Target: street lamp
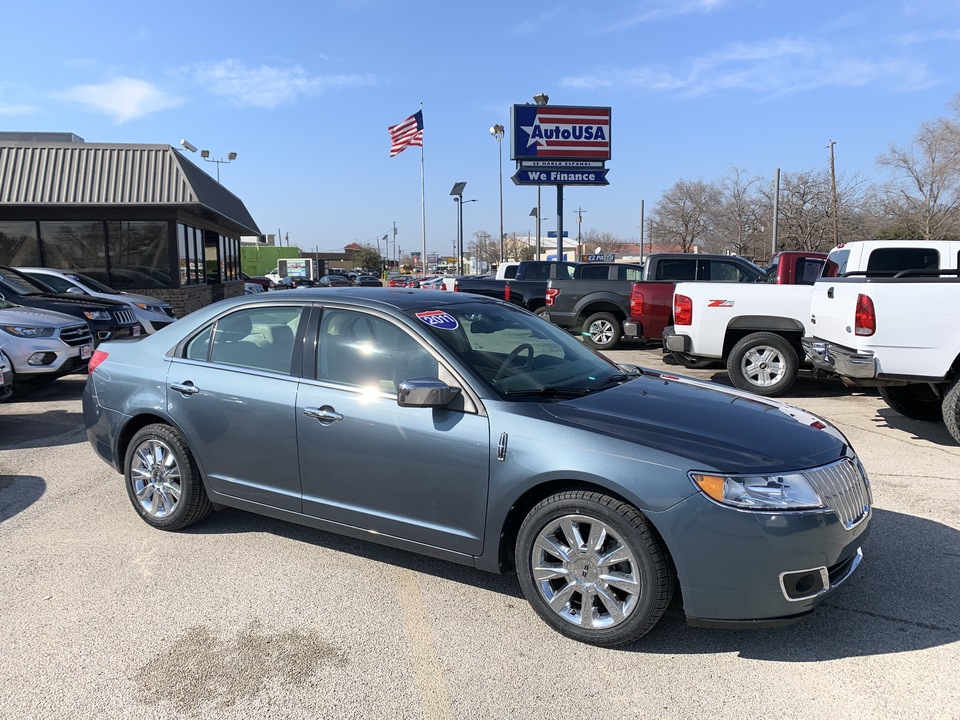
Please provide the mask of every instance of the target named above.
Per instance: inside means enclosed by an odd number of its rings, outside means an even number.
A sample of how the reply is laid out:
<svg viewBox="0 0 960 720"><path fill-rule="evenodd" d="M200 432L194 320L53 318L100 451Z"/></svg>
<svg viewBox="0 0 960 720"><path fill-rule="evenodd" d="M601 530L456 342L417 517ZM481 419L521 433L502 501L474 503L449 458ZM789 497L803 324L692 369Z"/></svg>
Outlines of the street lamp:
<svg viewBox="0 0 960 720"><path fill-rule="evenodd" d="M504 250L503 211L502 152L502 141L505 131L503 124L495 124L489 130L490 134L494 137L498 144L499 166L499 232L500 242L499 263L501 264L505 261Z"/></svg>
<svg viewBox="0 0 960 720"><path fill-rule="evenodd" d="M237 152L229 152L226 159L215 159L210 157L210 151L205 149L200 151L201 156L205 161L212 162L217 164L217 182L220 183L220 164L228 164L237 158Z"/></svg>
<svg viewBox="0 0 960 720"><path fill-rule="evenodd" d="M545 93L539 93L533 97L535 104L540 106L547 105L549 98Z"/></svg>

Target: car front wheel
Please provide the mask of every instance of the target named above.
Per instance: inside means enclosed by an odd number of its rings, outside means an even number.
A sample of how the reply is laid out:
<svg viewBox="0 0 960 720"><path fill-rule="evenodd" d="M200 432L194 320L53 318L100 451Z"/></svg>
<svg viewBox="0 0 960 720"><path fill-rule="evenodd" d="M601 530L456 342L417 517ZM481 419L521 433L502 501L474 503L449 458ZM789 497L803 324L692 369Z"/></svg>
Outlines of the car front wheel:
<svg viewBox="0 0 960 720"><path fill-rule="evenodd" d="M203 486L198 469L185 442L173 428L163 424L152 424L141 429L132 439L127 450L124 467L125 482L129 498L141 518L154 527L166 530L179 530L195 523L210 514L212 506Z"/></svg>
<svg viewBox="0 0 960 720"><path fill-rule="evenodd" d="M602 646L614 646L633 642L649 632L666 610L674 590L674 575L666 551L638 509L615 499L595 492L569 491L550 496L534 507L522 523L516 545L517 572L524 595L541 618L560 633L581 642Z"/></svg>

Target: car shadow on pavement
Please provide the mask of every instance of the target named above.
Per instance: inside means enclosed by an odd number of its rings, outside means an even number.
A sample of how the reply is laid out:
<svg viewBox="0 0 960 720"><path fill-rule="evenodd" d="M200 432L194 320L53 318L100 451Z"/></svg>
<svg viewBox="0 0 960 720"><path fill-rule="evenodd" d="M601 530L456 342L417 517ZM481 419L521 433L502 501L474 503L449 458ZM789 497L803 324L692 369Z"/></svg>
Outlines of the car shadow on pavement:
<svg viewBox="0 0 960 720"><path fill-rule="evenodd" d="M45 493L47 485L43 478L34 476L0 475L0 523L8 520L37 502Z"/></svg>
<svg viewBox="0 0 960 720"><path fill-rule="evenodd" d="M942 421L926 421L910 419L885 406L879 409L876 416L872 419L877 428L888 428L908 434L911 439L919 439L938 445L957 448L958 443L951 435Z"/></svg>
<svg viewBox="0 0 960 720"><path fill-rule="evenodd" d="M875 509L871 534L865 544L863 565L844 587L838 589L814 614L796 624L779 628L750 630L722 630L687 627L678 596L653 630L639 642L618 650L650 654L704 654L737 652L743 658L781 662L813 662L863 656L892 654L951 644L960 641L960 532L941 523L900 513ZM522 600L515 576L494 575L469 567L356 539L233 510L225 510L187 531L198 534L264 532L319 547L403 568Z"/></svg>
<svg viewBox="0 0 960 720"><path fill-rule="evenodd" d="M9 450L63 445L66 435L69 440L78 442L86 439L82 413L62 410L49 410L41 413L25 407L23 412L17 412L16 406L5 406L0 418L3 429L0 435L0 449Z"/></svg>

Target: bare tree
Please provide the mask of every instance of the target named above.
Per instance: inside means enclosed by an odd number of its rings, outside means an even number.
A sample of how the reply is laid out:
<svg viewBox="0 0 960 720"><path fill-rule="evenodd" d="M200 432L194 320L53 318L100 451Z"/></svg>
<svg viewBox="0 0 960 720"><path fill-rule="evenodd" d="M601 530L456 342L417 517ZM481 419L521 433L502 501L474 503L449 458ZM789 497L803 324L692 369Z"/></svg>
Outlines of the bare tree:
<svg viewBox="0 0 960 720"><path fill-rule="evenodd" d="M516 233L509 233L504 240L504 255L505 259L517 261L529 260L534 259L535 248L530 245L529 241L525 236L522 240Z"/></svg>
<svg viewBox="0 0 960 720"><path fill-rule="evenodd" d="M651 241L679 246L682 252L690 252L704 244L712 235L714 229L716 212L720 204L720 192L716 185L699 180L689 181L680 179L660 198L653 211Z"/></svg>
<svg viewBox="0 0 960 720"><path fill-rule="evenodd" d="M493 239L489 232L481 230L473 233L474 239L470 243L467 249L469 253L478 260L489 265L496 264L499 260L500 250L499 245Z"/></svg>
<svg viewBox="0 0 960 720"><path fill-rule="evenodd" d="M628 255L636 252L637 247L636 243L628 243L612 233L608 232L601 232L593 228L582 235L581 243L583 247L583 251L588 254L593 253L596 248L600 248L601 252L606 253L612 253L618 256Z"/></svg>
<svg viewBox="0 0 960 720"><path fill-rule="evenodd" d="M887 152L880 155L877 161L880 166L889 169L893 174L892 180L884 186L885 214L894 219L894 223L906 229L917 237L927 240L954 238L960 234L960 127L955 120L941 118L922 123L910 147L902 148L891 144ZM952 105L956 113L960 116L960 96L955 96Z"/></svg>
<svg viewBox="0 0 960 720"><path fill-rule="evenodd" d="M767 254L764 247L764 233L769 223L764 220L769 217L766 200L760 191L760 187L764 179L758 175L748 176L744 168L732 167L727 176L720 182L721 204L715 213L716 218L711 250L719 252L730 251L737 255L748 257L756 257Z"/></svg>

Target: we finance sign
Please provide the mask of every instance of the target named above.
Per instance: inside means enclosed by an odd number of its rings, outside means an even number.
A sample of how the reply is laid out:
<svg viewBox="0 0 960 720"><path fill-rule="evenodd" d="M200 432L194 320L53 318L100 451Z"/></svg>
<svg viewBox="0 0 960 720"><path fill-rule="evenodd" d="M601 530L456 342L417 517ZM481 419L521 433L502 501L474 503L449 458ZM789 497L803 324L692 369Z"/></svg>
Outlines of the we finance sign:
<svg viewBox="0 0 960 720"><path fill-rule="evenodd" d="M511 121L512 159L519 161L538 159L543 160L588 160L605 161L611 158L611 108L605 107L556 106L523 104L512 106Z"/></svg>

